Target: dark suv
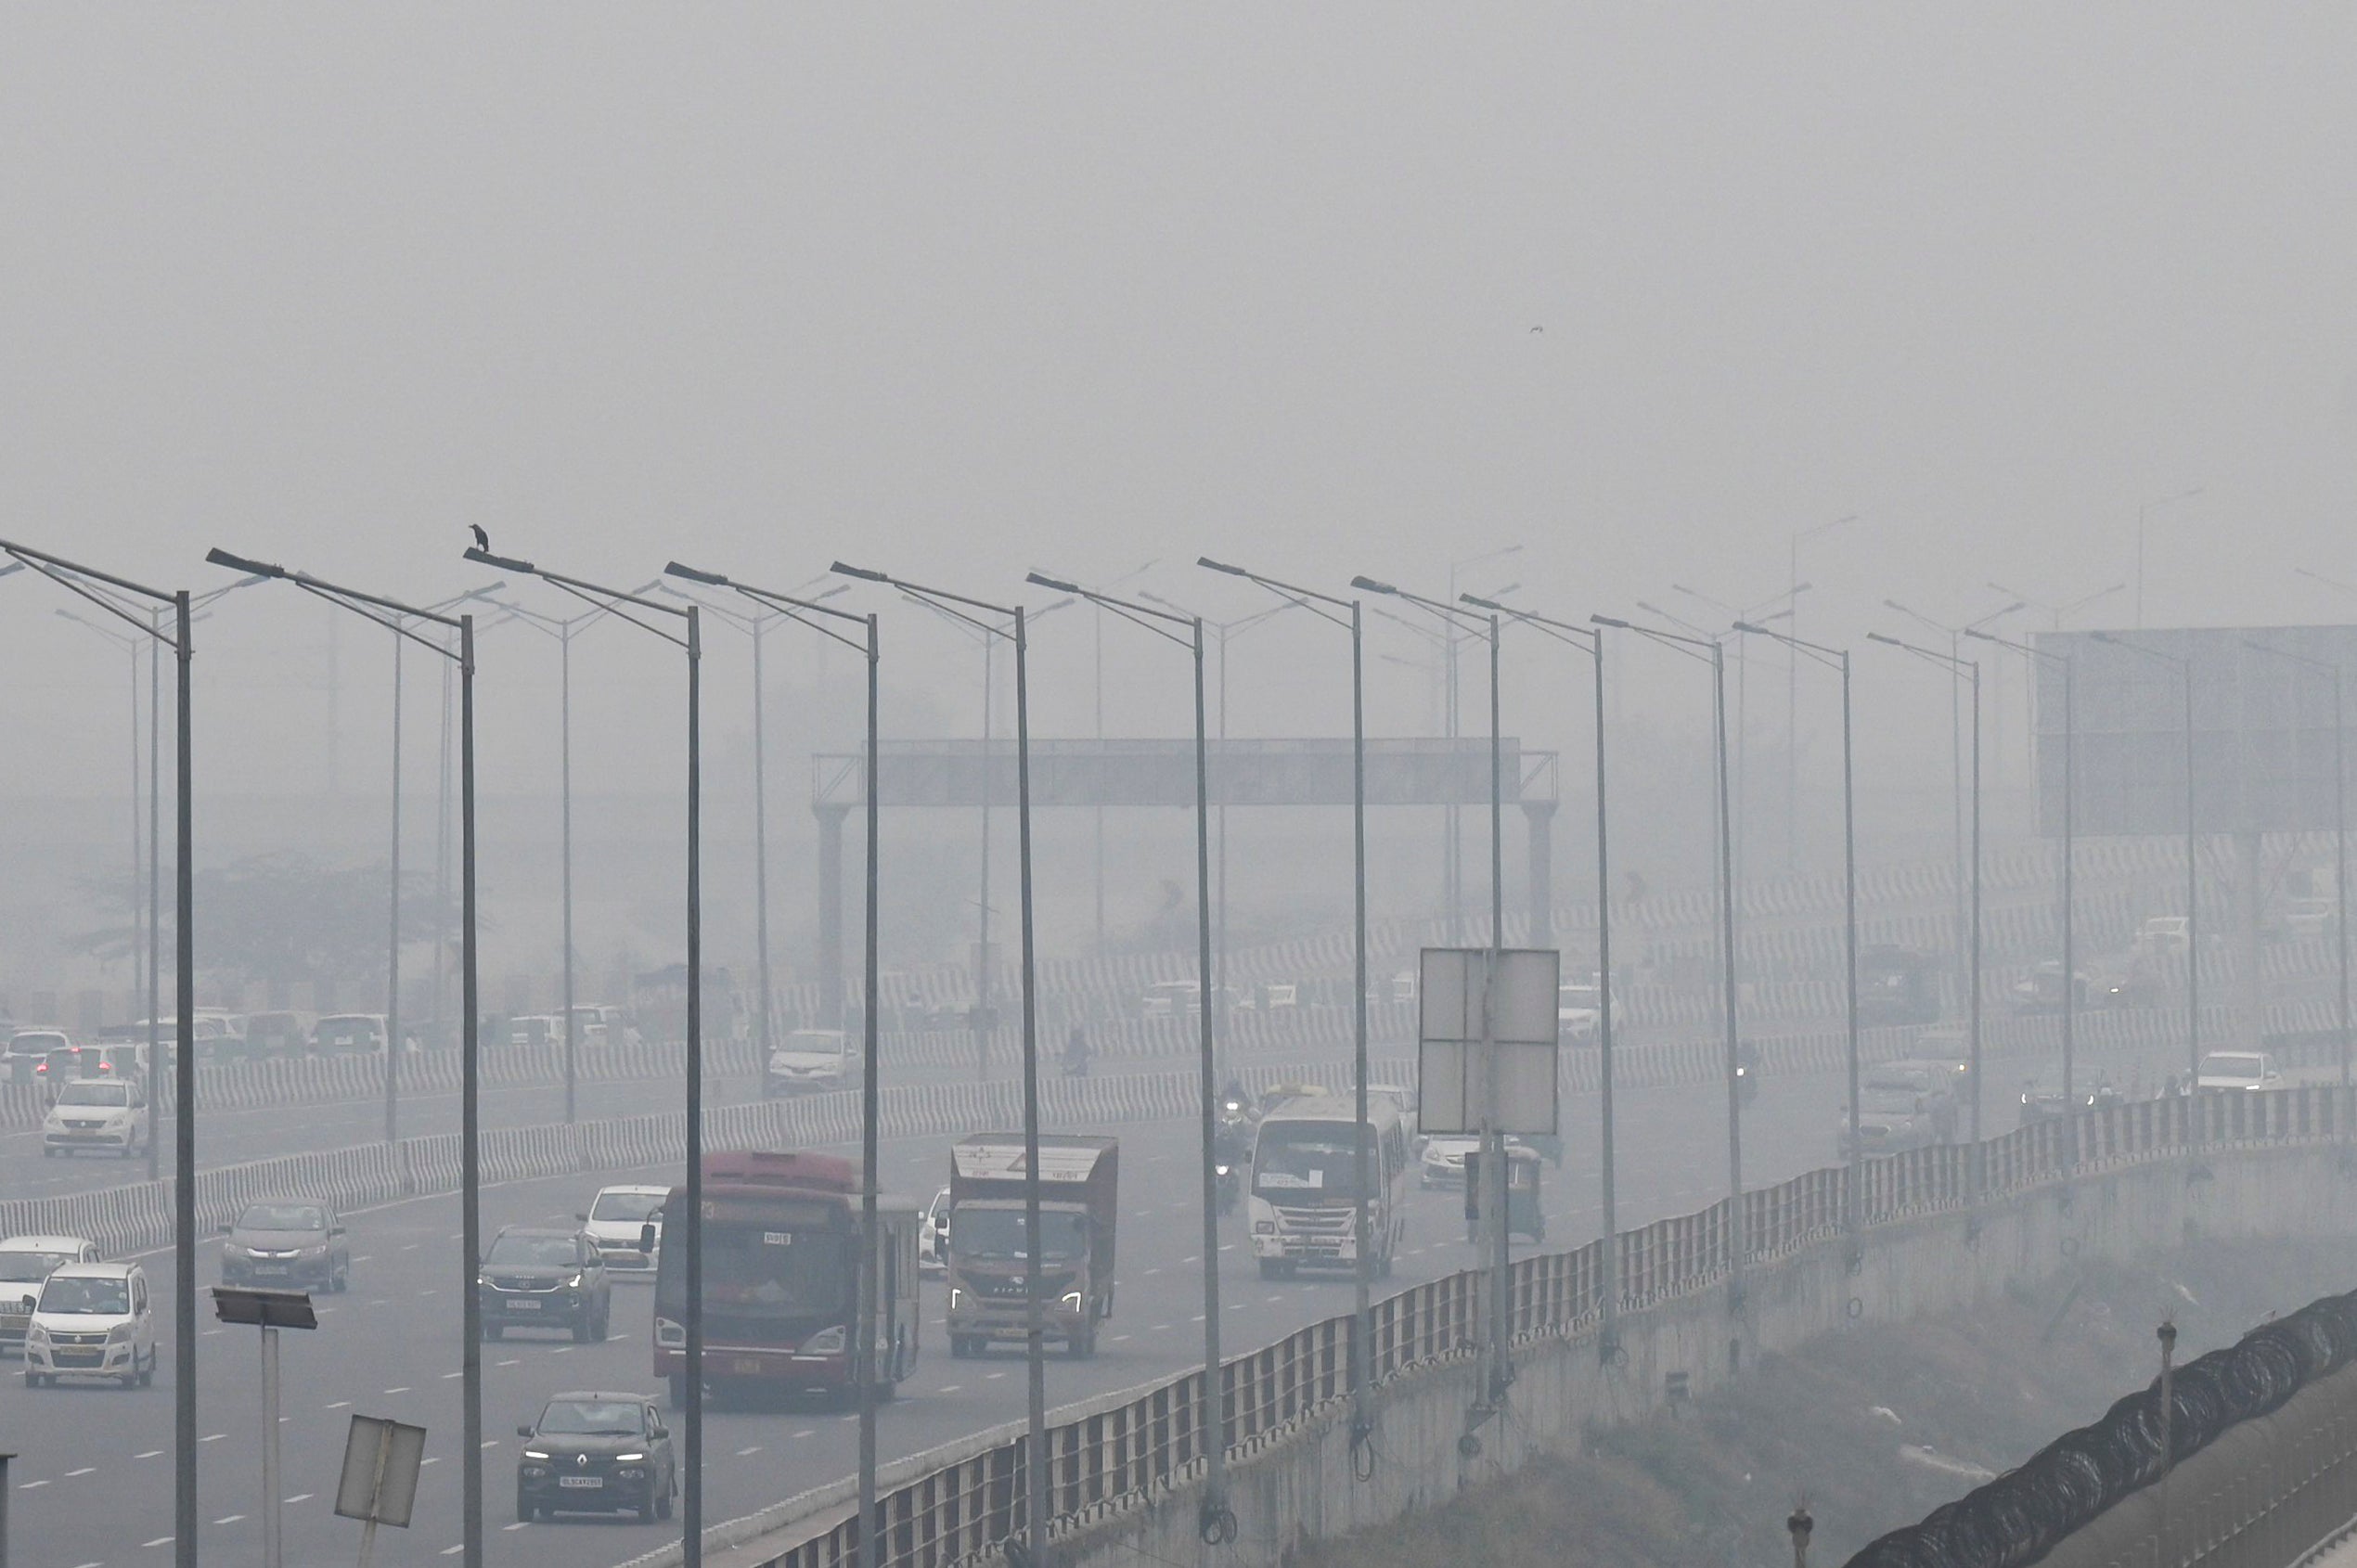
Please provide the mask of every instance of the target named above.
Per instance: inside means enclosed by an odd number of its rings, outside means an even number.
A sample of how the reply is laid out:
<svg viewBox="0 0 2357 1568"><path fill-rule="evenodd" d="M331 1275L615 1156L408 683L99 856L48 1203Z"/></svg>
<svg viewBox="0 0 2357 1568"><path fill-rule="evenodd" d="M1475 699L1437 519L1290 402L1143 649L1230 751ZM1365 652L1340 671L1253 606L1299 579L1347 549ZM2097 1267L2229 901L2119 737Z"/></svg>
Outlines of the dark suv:
<svg viewBox="0 0 2357 1568"><path fill-rule="evenodd" d="M670 1517L677 1489L677 1459L670 1433L650 1397L631 1393L562 1393L549 1399L536 1422L517 1428L523 1444L517 1472L515 1514L521 1523L558 1511L633 1511L642 1523Z"/></svg>
<svg viewBox="0 0 2357 1568"><path fill-rule="evenodd" d="M612 1288L596 1245L584 1234L575 1231L510 1226L498 1231L477 1274L483 1338L498 1341L508 1328L570 1328L576 1342L602 1341L607 1337Z"/></svg>
<svg viewBox="0 0 2357 1568"><path fill-rule="evenodd" d="M224 1285L316 1289L339 1293L347 1288L351 1255L345 1228L331 1205L305 1197L262 1198L247 1204L233 1224L224 1225L221 1272Z"/></svg>

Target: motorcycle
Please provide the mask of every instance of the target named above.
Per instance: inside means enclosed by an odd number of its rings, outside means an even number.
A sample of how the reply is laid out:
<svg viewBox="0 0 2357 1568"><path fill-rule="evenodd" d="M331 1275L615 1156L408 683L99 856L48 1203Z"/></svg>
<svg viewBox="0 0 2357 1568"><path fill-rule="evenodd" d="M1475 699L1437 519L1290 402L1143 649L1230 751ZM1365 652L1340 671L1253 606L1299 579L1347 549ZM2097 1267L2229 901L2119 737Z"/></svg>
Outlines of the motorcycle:
<svg viewBox="0 0 2357 1568"><path fill-rule="evenodd" d="M1217 1212L1223 1216L1233 1212L1241 1196L1242 1179L1240 1168L1236 1163L1223 1161L1215 1164L1215 1174L1217 1180Z"/></svg>
<svg viewBox="0 0 2357 1568"><path fill-rule="evenodd" d="M1749 1064L1739 1064L1735 1071L1738 1101L1743 1106L1748 1107L1756 1100L1758 1090L1758 1079Z"/></svg>

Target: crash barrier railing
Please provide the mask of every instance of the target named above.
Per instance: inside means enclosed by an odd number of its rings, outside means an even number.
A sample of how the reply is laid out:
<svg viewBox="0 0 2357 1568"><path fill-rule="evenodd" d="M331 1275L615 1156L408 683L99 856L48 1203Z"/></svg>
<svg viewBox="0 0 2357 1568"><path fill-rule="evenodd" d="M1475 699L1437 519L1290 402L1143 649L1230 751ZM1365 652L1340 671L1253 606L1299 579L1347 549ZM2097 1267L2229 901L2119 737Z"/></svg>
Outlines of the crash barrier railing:
<svg viewBox="0 0 2357 1568"><path fill-rule="evenodd" d="M2322 1086L2183 1097L2099 1110L2026 1127L1981 1146L1930 1148L1864 1163L1858 1203L1861 1228L1907 1222L2137 1162L2348 1137L2357 1096ZM1050 1537L1170 1493L1200 1476L1210 1410L1200 1369L1082 1410L1049 1429ZM1734 1264L1729 1201L1565 1252L1526 1256L1510 1266L1511 1331L1516 1344L1586 1333L1603 1319L1604 1247L1616 1248L1624 1314L1692 1295L1725 1280ZM960 1445L953 1459L927 1468L920 1455L879 1497L882 1568L946 1568L1026 1532L1026 1439L1018 1429L1001 1429L995 1441ZM1229 1455L1239 1459L1337 1414L1348 1396L1352 1328L1346 1315L1313 1324L1222 1367L1230 1404ZM1372 1313L1371 1372L1383 1383L1473 1355L1482 1276L1470 1270L1418 1285L1377 1302ZM1745 1195L1745 1259L1756 1263L1788 1256L1843 1235L1847 1171L1817 1170ZM853 1559L857 1511L814 1508L812 1494L715 1529L706 1541L800 1536L758 1561L762 1568L833 1568ZM676 1544L632 1560L624 1568L670 1568L680 1561Z"/></svg>
<svg viewBox="0 0 2357 1568"><path fill-rule="evenodd" d="M2169 1472L2241 1425L2277 1411L2297 1393L2357 1360L2357 1292L2326 1297L2252 1330L2235 1344L2200 1356L2174 1369L2165 1420L2159 1381L2119 1399L2098 1421L2065 1433L2017 1468L1937 1509L1921 1522L1881 1536L1849 1559L1849 1568L2013 1568L2042 1560L2068 1536L2133 1494L2165 1481ZM2217 1544L2277 1499L2235 1499L2257 1507L2227 1510L2228 1517L2181 1517L2173 1563L2208 1561L2203 1546ZM2314 1541L2285 1542L2294 1552ZM2312 1452L2306 1462L2320 1463L2328 1456ZM2135 1562L2160 1561L2139 1552ZM2346 1458L2346 1442L2333 1459Z"/></svg>

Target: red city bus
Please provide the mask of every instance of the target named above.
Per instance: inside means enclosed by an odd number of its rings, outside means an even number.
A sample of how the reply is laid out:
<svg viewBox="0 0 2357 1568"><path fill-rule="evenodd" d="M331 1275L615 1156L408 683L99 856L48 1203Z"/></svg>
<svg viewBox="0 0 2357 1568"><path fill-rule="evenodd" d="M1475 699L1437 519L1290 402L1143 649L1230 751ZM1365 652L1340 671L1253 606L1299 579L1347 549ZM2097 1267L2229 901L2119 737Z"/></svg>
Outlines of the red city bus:
<svg viewBox="0 0 2357 1568"><path fill-rule="evenodd" d="M844 1158L797 1152L732 1151L706 1155L702 1193L703 1373L707 1389L758 1386L846 1400L854 1390L850 1351L862 1232L858 1170ZM875 1382L879 1397L888 1397L913 1368L920 1346L918 1209L907 1200L880 1198L876 1264L878 1296ZM686 1227L665 1218L662 1226L653 1314L653 1371L667 1381L674 1407L686 1401ZM685 1214L686 1191L683 1186L670 1192L663 1215Z"/></svg>

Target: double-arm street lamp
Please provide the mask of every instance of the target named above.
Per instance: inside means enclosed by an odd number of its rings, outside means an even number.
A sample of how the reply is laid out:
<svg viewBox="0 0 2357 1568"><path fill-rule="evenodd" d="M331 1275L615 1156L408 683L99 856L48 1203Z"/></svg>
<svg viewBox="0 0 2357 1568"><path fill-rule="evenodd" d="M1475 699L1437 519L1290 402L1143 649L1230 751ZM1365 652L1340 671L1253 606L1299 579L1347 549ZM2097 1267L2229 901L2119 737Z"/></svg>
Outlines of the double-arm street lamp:
<svg viewBox="0 0 2357 1568"><path fill-rule="evenodd" d="M1877 633L1868 633L1867 640L1899 649L1948 674L1970 682L1970 752L1969 920L1965 932L1968 954L1965 980L1971 1099L1969 1107L1976 1201L1985 1186L1982 1172L1983 1152L1982 1007L1981 696L1979 663Z"/></svg>
<svg viewBox="0 0 2357 1568"><path fill-rule="evenodd" d="M1599 627L1629 631L1689 658L1699 660L1708 667L1712 680L1720 917L1720 973L1724 1028L1730 1214L1730 1307L1735 1314L1743 1311L1747 1242L1744 1211L1741 1114L1744 1064L1739 1032L1733 850L1729 779L1730 769L1723 643L1719 637L1690 636L1595 613L1590 620ZM1601 662L1604 640L1599 636L1597 652Z"/></svg>
<svg viewBox="0 0 2357 1568"><path fill-rule="evenodd" d="M1251 582L1291 606L1297 605L1348 633L1351 654L1354 881L1354 1014L1355 1176L1356 1179L1354 1307L1350 1371L1353 1406L1350 1446L1355 1459L1372 1438L1371 1281L1372 1274L1368 1105L1368 951L1365 826L1364 635L1360 602L1302 587L1203 556L1199 567Z"/></svg>
<svg viewBox="0 0 2357 1568"><path fill-rule="evenodd" d="M673 1403L685 1408L682 1557L685 1568L701 1568L703 1488L702 1131L701 861L701 624L698 606L674 604L554 572L525 561L470 546L462 559L493 569L537 578L595 609L601 609L684 651L687 664L685 1137L685 1215L665 1215L665 1229L680 1231L686 1263L684 1273L683 1371L672 1379ZM470 1433L470 1523L480 1531L480 1433ZM478 1329L470 1315L469 1356L477 1354ZM676 618L682 630L673 633L656 616ZM467 1025L473 1029L475 1007L469 997ZM476 1240L470 1236L467 1243L472 1264Z"/></svg>
<svg viewBox="0 0 2357 1568"><path fill-rule="evenodd" d="M2334 735L2335 851L2335 932L2338 963L2338 1030L2339 1084L2344 1090L2350 1086L2351 1075L2351 956L2347 924L2347 811L2342 670L2338 664L2245 637L2244 646L2330 678L2333 696Z"/></svg>
<svg viewBox="0 0 2357 1568"><path fill-rule="evenodd" d="M196 1070L194 1027L192 740L191 723L192 600L187 590L161 590L0 538L0 552L17 568L34 570L121 622L173 649L176 660L175 1045L174 1077L175 1095L174 1226L174 1567L195 1568L198 1561L195 1145Z"/></svg>
<svg viewBox="0 0 2357 1568"><path fill-rule="evenodd" d="M880 1040L878 894L880 879L879 714L879 624L875 613L855 614L817 602L844 590L841 585L812 599L761 588L673 561L665 567L665 575L735 593L760 608L750 619L758 650L759 629L767 619L788 619L862 655L866 668L866 737L864 772L866 830L863 979L862 1165L862 1240L852 1363L859 1416L857 1478L860 1523L856 1540L857 1568L876 1568L881 1557L877 1548L876 1320L879 1302L878 1240ZM845 636L842 623L858 628L859 636Z"/></svg>
<svg viewBox="0 0 2357 1568"><path fill-rule="evenodd" d="M879 571L837 561L830 569L838 574L891 587L987 638L1010 641L1015 659L1020 907L1023 1110L1025 1150L1024 1234L1036 1240L1025 1268L1026 1326L1027 1435L1024 1461L1025 1500L1024 1534L1036 1560L1045 1551L1050 1514L1046 1435L1044 1301L1037 1239L1041 1233L1037 1032L1027 690L1027 610L1023 605L1005 606L908 582ZM986 779L992 767L986 746L982 765Z"/></svg>
<svg viewBox="0 0 2357 1568"><path fill-rule="evenodd" d="M2097 631L2089 635L2108 647L2116 647L2175 673L2182 689L2184 761L2184 804L2187 1009L2187 1095L2192 1095L2197 1087L2201 1054L2199 1000L2198 881L2194 666L2191 657L2170 654L2107 632Z"/></svg>
<svg viewBox="0 0 2357 1568"><path fill-rule="evenodd" d="M1858 984L1858 938L1851 670L1848 651L1808 641L1752 622L1738 621L1732 629L1745 635L1762 636L1785 644L1797 658L1805 657L1839 674L1842 717L1848 1108L1847 1222L1853 1238L1862 1223L1860 1185L1860 1035Z"/></svg>
<svg viewBox="0 0 2357 1568"><path fill-rule="evenodd" d="M1210 1411L1205 1494L1199 1516L1199 1535L1209 1545L1233 1540L1236 1522L1228 1507L1225 1457L1229 1421L1218 1329L1221 1306L1217 1260L1219 1250L1216 1161L1217 1096L1211 910L1207 717L1206 713L1204 620L1093 590L1034 571L1026 578L1033 585L1081 598L1188 652L1191 663L1195 752L1195 795L1198 930L1198 990L1201 1178L1204 1317L1204 1358L1206 1399Z"/></svg>
<svg viewBox="0 0 2357 1568"><path fill-rule="evenodd" d="M1602 631L1503 605L1492 599L1463 593L1462 601L1526 626L1588 655L1593 669L1594 698L1600 1087L1603 1265L1603 1326L1601 1353L1609 1358L1617 1348L1617 1321L1620 1294L1616 1237L1616 1186L1609 857L1606 806L1604 646Z"/></svg>

